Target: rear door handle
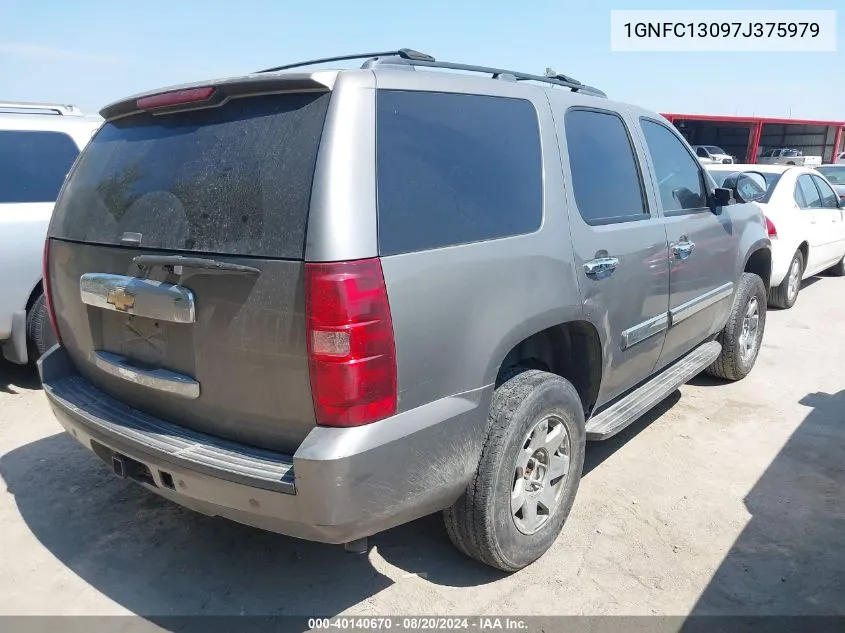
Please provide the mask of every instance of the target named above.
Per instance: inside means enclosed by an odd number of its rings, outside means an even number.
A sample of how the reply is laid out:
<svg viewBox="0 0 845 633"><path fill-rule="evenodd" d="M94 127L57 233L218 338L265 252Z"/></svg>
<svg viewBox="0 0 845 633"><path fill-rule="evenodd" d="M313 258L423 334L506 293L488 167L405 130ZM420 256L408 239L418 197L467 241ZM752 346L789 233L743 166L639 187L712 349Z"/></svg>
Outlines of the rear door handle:
<svg viewBox="0 0 845 633"><path fill-rule="evenodd" d="M585 273L592 278L597 279L602 279L607 277L613 273L619 264L619 259L615 257L600 257L587 262L584 265Z"/></svg>
<svg viewBox="0 0 845 633"><path fill-rule="evenodd" d="M200 384L191 377L161 368L148 370L131 366L123 356L105 351L96 350L91 353L91 359L98 368L111 375L136 384L189 399L197 399L200 394Z"/></svg>
<svg viewBox="0 0 845 633"><path fill-rule="evenodd" d="M688 241L682 241L672 247L675 258L680 260L684 260L688 259L693 252L695 247L695 243Z"/></svg>

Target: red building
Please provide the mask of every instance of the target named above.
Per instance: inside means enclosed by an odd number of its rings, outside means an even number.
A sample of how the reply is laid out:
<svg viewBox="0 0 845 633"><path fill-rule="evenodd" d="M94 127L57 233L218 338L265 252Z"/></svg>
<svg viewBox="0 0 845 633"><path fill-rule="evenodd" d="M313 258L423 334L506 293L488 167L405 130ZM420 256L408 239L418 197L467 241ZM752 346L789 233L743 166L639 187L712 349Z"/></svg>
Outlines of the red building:
<svg viewBox="0 0 845 633"><path fill-rule="evenodd" d="M801 150L805 155L822 156L823 162L831 163L842 149L845 121L826 121L777 118L727 116L665 113L665 117L672 122L691 145L716 145L737 158L738 162L755 163L759 155L768 149L788 148Z"/></svg>

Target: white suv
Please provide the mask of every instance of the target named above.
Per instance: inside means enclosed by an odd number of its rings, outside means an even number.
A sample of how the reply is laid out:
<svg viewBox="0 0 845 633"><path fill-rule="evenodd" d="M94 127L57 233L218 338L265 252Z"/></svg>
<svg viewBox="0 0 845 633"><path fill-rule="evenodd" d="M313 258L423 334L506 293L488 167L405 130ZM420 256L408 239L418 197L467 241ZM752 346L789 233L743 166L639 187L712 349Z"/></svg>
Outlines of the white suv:
<svg viewBox="0 0 845 633"><path fill-rule="evenodd" d="M703 164L730 164L736 162L735 158L720 147L712 145L693 145L692 147L699 159Z"/></svg>
<svg viewBox="0 0 845 633"><path fill-rule="evenodd" d="M6 359L21 364L36 360L53 342L53 333L46 313L42 291L42 257L47 228L57 195L69 170L82 149L102 122L102 118L84 116L77 107L67 105L0 102L0 239L0 345Z"/></svg>

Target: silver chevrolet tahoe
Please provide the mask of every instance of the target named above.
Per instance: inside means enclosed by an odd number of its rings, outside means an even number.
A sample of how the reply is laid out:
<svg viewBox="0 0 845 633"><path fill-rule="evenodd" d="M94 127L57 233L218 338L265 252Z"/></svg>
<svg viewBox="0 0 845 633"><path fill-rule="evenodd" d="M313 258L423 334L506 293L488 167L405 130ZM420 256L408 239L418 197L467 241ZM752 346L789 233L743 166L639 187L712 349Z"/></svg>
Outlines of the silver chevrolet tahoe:
<svg viewBox="0 0 845 633"><path fill-rule="evenodd" d="M764 219L757 207L736 201L730 189L717 189L682 136L659 114L607 99L603 92L553 71L540 75L443 62L409 49L363 56L360 69L300 71L312 62L136 95L103 108L104 124L77 161L59 196L46 243L44 286L58 343L38 362L46 396L64 427L119 475L188 508L296 537L360 548L369 535L441 510L450 537L462 552L493 567L516 571L540 557L558 536L576 497L587 441L608 439L702 370L732 381L751 372L763 337L771 257Z"/></svg>

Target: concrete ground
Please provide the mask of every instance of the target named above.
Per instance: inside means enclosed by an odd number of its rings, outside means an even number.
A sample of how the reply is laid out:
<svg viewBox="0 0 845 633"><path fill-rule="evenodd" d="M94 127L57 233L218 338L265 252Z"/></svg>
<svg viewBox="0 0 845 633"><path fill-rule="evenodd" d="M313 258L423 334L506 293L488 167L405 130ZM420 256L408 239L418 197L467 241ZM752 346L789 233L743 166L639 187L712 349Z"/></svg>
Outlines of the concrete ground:
<svg viewBox="0 0 845 633"><path fill-rule="evenodd" d="M193 514L113 476L105 466L62 431L51 414L34 374L0 363L0 476L5 485L0 495L0 614L141 614L149 617L188 614L643 614L845 614L845 346L841 329L845 320L845 279L819 278L806 283L795 309L770 312L762 351L752 376L736 384L722 384L700 377L668 398L661 406L614 439L588 447L586 473L572 513L561 537L542 560L510 577L471 562L452 548L437 517L430 517L372 538L368 556L347 555L341 548L300 541Z"/></svg>

